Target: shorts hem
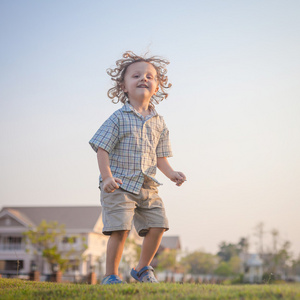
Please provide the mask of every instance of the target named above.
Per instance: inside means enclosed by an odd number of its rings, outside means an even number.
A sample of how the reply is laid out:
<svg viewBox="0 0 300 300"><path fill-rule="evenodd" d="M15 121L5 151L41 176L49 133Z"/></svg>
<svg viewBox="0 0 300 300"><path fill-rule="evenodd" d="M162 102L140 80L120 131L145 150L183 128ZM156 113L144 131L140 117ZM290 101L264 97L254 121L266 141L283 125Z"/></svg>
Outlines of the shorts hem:
<svg viewBox="0 0 300 300"><path fill-rule="evenodd" d="M116 231L129 230L129 231L131 230L131 226L119 226L119 227L103 228L102 233L105 235L111 235L112 233L112 232Z"/></svg>
<svg viewBox="0 0 300 300"><path fill-rule="evenodd" d="M136 227L136 230L139 236L144 237L148 232L150 228L162 228L166 230L164 231L168 231L169 229L169 225L167 224L150 224L146 227L139 228L137 229Z"/></svg>

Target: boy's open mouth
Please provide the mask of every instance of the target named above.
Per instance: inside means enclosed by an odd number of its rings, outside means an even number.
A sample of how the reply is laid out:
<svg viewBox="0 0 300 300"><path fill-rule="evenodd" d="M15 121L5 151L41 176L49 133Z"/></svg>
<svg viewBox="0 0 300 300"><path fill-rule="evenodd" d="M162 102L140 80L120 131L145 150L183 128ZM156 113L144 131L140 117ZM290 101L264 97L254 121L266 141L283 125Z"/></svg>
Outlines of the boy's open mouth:
<svg viewBox="0 0 300 300"><path fill-rule="evenodd" d="M144 85L139 85L138 88L148 88L148 86L143 84Z"/></svg>

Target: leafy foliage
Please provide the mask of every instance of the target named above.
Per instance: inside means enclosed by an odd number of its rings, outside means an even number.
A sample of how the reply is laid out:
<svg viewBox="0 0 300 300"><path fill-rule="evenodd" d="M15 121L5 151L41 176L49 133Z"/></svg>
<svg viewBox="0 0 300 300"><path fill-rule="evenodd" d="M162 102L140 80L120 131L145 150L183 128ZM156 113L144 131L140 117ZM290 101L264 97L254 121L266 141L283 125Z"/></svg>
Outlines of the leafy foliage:
<svg viewBox="0 0 300 300"><path fill-rule="evenodd" d="M158 256L158 264L157 268L160 270L162 270L175 271L177 264L176 258L177 256L177 252L175 249L171 249L173 250L165 251L161 252Z"/></svg>
<svg viewBox="0 0 300 300"><path fill-rule="evenodd" d="M241 261L239 257L237 256L232 256L228 262L222 260L214 272L217 275L224 276L228 276L235 275L239 274L241 270L240 271L241 265Z"/></svg>
<svg viewBox="0 0 300 300"><path fill-rule="evenodd" d="M75 249L72 247L66 251L59 250L58 246L61 242L66 233L64 224L57 224L59 223L54 221L47 223L44 219L37 227L31 228L23 234L26 238L27 244L31 244L34 249L34 252L37 256L42 255L50 265L57 264L59 265L61 271L64 272L68 266L69 258L71 255L75 256ZM68 240L69 243L73 244L75 240L75 237L70 237ZM83 244L83 250L87 249L87 245Z"/></svg>
<svg viewBox="0 0 300 300"><path fill-rule="evenodd" d="M141 253L141 246L137 244L135 240L132 238L127 238L125 244L125 250L124 252L128 249L132 250L130 251L132 252L128 255L127 255L126 259L129 264L136 264L139 260ZM125 256L124 254L123 256Z"/></svg>
<svg viewBox="0 0 300 300"><path fill-rule="evenodd" d="M186 267L186 271L193 274L212 274L217 265L218 261L217 257L216 256L209 253L202 252L200 251L195 251L182 258L181 263Z"/></svg>
<svg viewBox="0 0 300 300"><path fill-rule="evenodd" d="M292 271L294 275L300 276L300 256L299 254L298 258L293 260L292 263Z"/></svg>

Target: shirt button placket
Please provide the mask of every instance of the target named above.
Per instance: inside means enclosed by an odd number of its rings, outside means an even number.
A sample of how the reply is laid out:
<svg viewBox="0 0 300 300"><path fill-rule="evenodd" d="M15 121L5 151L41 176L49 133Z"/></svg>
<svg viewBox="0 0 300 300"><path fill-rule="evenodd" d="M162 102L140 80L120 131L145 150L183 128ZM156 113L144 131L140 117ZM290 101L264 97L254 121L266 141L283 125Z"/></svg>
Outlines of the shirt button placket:
<svg viewBox="0 0 300 300"><path fill-rule="evenodd" d="M142 120L141 136L141 168L143 175L144 173L144 157L143 155L145 151L143 142L144 140L144 126L145 122L146 121Z"/></svg>

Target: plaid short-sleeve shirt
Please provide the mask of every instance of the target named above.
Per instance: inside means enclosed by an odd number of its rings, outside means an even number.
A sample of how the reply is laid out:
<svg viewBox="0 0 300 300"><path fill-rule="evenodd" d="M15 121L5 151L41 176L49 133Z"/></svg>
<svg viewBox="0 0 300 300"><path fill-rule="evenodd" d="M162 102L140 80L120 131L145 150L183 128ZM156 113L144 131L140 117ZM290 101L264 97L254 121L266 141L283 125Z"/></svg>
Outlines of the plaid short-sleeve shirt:
<svg viewBox="0 0 300 300"><path fill-rule="evenodd" d="M121 179L123 183L121 187L126 190L138 195L144 181L144 175L149 177L158 184L160 184L155 178L157 163L157 157L171 157L172 153L169 138L169 132L162 117L153 109L148 116L144 117L140 114L127 102L123 107L111 115L98 130L89 142L92 148L97 152L99 147L103 149L109 153L110 165L112 175ZM103 181L100 174L99 182Z"/></svg>

